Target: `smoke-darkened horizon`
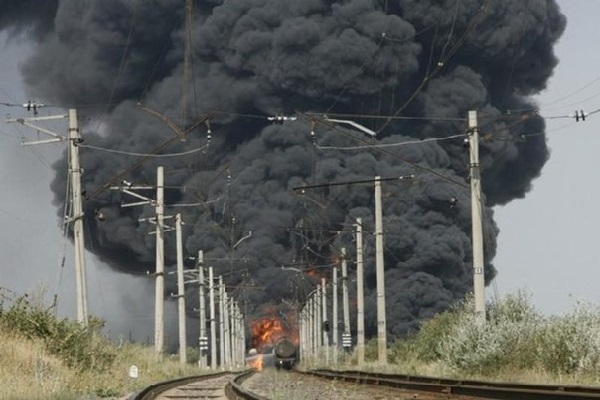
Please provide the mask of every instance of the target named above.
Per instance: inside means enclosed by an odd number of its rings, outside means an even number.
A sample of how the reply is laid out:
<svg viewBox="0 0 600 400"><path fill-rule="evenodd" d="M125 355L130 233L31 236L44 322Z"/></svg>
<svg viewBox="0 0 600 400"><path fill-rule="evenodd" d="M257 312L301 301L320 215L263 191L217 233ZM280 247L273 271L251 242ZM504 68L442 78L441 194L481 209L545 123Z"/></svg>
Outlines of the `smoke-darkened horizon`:
<svg viewBox="0 0 600 400"><path fill-rule="evenodd" d="M493 279L497 230L491 207L524 197L548 158L543 119L536 115L532 95L544 90L557 61L552 49L565 28L565 19L554 0L503 1L467 0L330 1L254 0L194 1L193 26L185 32L185 8L182 1L107 0L102 2L46 1L43 8L27 7L31 1L1 0L0 29L25 34L34 42L34 52L21 69L30 96L52 105L78 108L85 141L81 151L84 187L89 197L85 202L88 248L114 269L133 274L152 270L155 258L154 237L147 234L153 227L137 219L153 215L150 207L121 208L121 203L132 200L113 190L99 190L140 159L136 154L151 153L177 135L156 112L187 128L209 116L207 125L203 122L157 154L189 153L175 157L153 157L123 176L133 183L155 184L157 165L165 166L166 203L202 203L183 209L186 254L195 255L200 249L234 289L234 295L259 310L263 304L279 304L284 300L302 300L311 286L311 277L281 266L321 271L338 260L343 246L353 258L355 244L350 230L357 216L364 219L368 333L376 332L372 185L351 185L307 190L304 194L291 189L310 183L341 182L415 174L414 179L383 184L388 330L395 336L417 328L418 322L446 309L472 289L470 194L468 188L468 155L463 146L467 111L476 109L480 114L482 167L485 198L486 281ZM377 132L375 139L346 127L333 128L308 112L351 119ZM55 164L56 177L52 184L57 208L63 209L66 184L66 158ZM168 263L175 263L175 240L169 236L165 246ZM299 119L273 125L266 117L276 115L296 115ZM454 138L397 146L391 144L450 136ZM99 223L93 211L101 210L107 219ZM235 246L250 230L252 235ZM180 211L168 206L167 213Z"/></svg>

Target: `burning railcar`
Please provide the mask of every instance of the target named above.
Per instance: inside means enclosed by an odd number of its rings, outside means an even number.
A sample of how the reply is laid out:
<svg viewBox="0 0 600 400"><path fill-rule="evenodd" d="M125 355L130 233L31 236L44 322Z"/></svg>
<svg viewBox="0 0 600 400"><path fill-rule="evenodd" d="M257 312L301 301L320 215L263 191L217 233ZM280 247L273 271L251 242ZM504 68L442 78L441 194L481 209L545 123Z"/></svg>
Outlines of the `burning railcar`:
<svg viewBox="0 0 600 400"><path fill-rule="evenodd" d="M278 313L273 313L275 314L260 318L251 323L251 330L252 334L251 343L251 350L246 358L246 362L248 366L261 370L265 367L272 366L279 368L290 369L299 361L298 356L298 333L292 318L288 318Z"/></svg>

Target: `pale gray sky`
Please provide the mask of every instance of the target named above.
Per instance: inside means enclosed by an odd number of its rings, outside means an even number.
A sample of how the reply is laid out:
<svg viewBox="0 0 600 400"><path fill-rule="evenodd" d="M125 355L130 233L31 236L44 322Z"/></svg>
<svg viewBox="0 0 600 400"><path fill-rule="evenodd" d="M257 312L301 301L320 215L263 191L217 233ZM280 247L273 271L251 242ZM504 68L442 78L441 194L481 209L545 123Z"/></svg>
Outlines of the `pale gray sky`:
<svg viewBox="0 0 600 400"><path fill-rule="evenodd" d="M58 309L61 316L75 317L75 280L72 244L61 236L56 207L51 204L52 197L49 186L54 174L51 165L65 148L65 143L58 143L21 147L21 135L31 140L48 138L18 124L5 124L5 115L12 112L16 116L23 116L23 109L1 107L3 114L0 120L0 184L3 188L0 200L0 217L4 227L0 232L0 252L2 259L0 266L0 286L10 289L18 294L35 293L45 290L47 300L51 302L53 294L58 293ZM107 321L108 330L115 335L132 336L138 340L146 340L147 333L154 330L154 286L151 279L132 277L128 275L115 273L99 263L92 254L86 253L90 313ZM4 102L21 103L28 98L23 92L17 66L28 54L26 43L6 43L4 35L0 35L0 48L2 52L0 59L0 97ZM52 126L57 133L66 134L67 124L66 120ZM169 302L170 315L176 316L173 302ZM166 332L175 338L176 333ZM62 110L52 110L59 114ZM50 112L44 110L44 116ZM63 257L65 261L61 269Z"/></svg>
<svg viewBox="0 0 600 400"><path fill-rule="evenodd" d="M498 241L498 252L495 262L498 274L495 284L487 288L488 297L527 288L538 309L549 314L569 311L578 299L600 303L600 294L596 288L600 275L595 226L600 222L600 211L595 203L600 196L595 180L600 156L600 112L582 123L569 119L547 119L548 142L553 154L527 197L496 209L495 218L501 231ZM31 131L4 123L4 114L0 121L0 183L3 189L0 199L0 217L5 228L0 231L0 285L22 294L43 286L51 297L58 290L61 314L75 316L72 245L63 243L58 226L56 209L51 203L49 184L53 176L50 165L62 150L61 143L24 149L20 144L20 133L33 138ZM560 61L547 91L540 96L540 112L546 117L570 114L577 108L588 112L600 108L600 55L595 51L597 35L597 17L600 13L600 0L557 0L568 19L567 29L556 50ZM137 318L138 332L132 332L140 340L140 332L153 332L153 283L149 280L110 272L87 254L91 313L107 320L112 332L129 335L130 318ZM4 37L0 35L0 99L12 102L22 102L27 98L22 90L16 64L27 55L26 45L5 44ZM61 274L61 256L65 254L66 262ZM173 304L169 304L167 312L175 316ZM1 107L3 114L13 109Z"/></svg>
<svg viewBox="0 0 600 400"><path fill-rule="evenodd" d="M553 314L571 310L576 301L588 301L600 304L600 292L597 287L600 279L600 249L597 242L600 219L600 189L597 182L600 165L600 113L591 116L584 122L576 122L572 119L547 119L547 136L551 154L550 159L543 169L541 177L533 182L533 189L524 200L517 200L504 207L496 207L495 218L501 230L498 240L498 252L495 262L498 273L496 283L499 293L513 292L520 288L529 290L534 304L544 313ZM541 114L546 117L573 114L577 108L589 112L600 108L600 54L596 51L599 34L597 17L600 13L600 0L557 0L568 20L566 30L555 50L560 60L547 90L539 97ZM487 293L494 294L491 286Z"/></svg>

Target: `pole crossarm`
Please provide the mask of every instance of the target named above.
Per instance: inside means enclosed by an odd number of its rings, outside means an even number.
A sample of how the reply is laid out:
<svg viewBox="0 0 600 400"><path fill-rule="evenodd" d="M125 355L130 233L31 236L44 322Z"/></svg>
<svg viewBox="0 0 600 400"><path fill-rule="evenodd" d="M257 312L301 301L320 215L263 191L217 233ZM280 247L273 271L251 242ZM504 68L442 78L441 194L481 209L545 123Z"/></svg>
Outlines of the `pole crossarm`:
<svg viewBox="0 0 600 400"><path fill-rule="evenodd" d="M46 134L52 137L53 139L42 140L34 141L26 141L22 142L22 146L51 143L63 141L67 139L65 136L56 133L46 128L33 123L31 122L46 121L51 120L64 119L69 116L65 114L60 114L62 115L40 117L22 118L8 118L4 121L7 123L18 123L22 125L26 126L35 130Z"/></svg>
<svg viewBox="0 0 600 400"><path fill-rule="evenodd" d="M326 116L322 117L327 121L344 125L349 125L373 137L377 136L376 135L376 132L360 124L350 120L333 119L329 118Z"/></svg>

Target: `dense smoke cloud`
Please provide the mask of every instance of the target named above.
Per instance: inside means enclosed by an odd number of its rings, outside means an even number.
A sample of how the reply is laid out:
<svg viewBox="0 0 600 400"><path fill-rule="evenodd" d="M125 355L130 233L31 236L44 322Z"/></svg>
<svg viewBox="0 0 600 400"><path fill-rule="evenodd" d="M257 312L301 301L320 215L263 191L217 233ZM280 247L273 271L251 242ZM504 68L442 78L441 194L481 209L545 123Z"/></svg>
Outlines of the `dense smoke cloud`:
<svg viewBox="0 0 600 400"><path fill-rule="evenodd" d="M30 32L38 47L21 69L31 95L49 103L77 108L84 121L85 144L127 152L150 153L176 134L149 109L188 127L213 111L210 122L213 138L208 148L188 155L152 159L126 174L127 181L154 184L158 165L166 166L167 203L205 203L182 209L185 221L185 248L193 256L199 249L235 289L233 295L259 310L261 304L302 299L311 288L311 277L280 268L291 263L300 269L330 264L338 260L340 247L346 247L352 258L354 244L349 225L362 216L366 237L366 275L368 303L374 305L373 185L338 186L297 192L290 189L309 183L338 182L415 174L414 179L383 184L386 281L388 289L388 326L393 335L405 333L469 292L472 286L470 197L468 188L468 155L460 138L393 147L347 150L342 147L403 142L464 134L468 109L480 112L481 160L485 197L486 281L493 279L497 230L490 207L523 197L548 158L543 120L532 111L536 106L529 97L543 90L557 62L552 50L566 23L554 0L400 0L396 1L252 0L195 1L188 69L185 61L185 12L182 1L111 0L88 2L66 1L48 2L44 12L29 14L20 1L2 1L1 28ZM151 207L121 208L120 202L131 200L115 192L98 190L140 158L82 147L87 223L91 232L88 248L117 270L138 274L154 267L154 238L146 234L152 227L137 220L152 215ZM299 112L352 114L349 118L378 132L374 140L357 131L335 128L303 116L283 124L270 124L266 116ZM201 124L180 141L160 153L186 152L206 145L207 125ZM61 210L65 186L65 159L56 165L57 175L52 187ZM376 332L375 306L367 308L368 333ZM174 237L166 242L168 263L174 263ZM102 224L93 218L94 210L101 210L107 218ZM381 116L416 117L412 119L375 118ZM233 247L250 230L253 235Z"/></svg>

